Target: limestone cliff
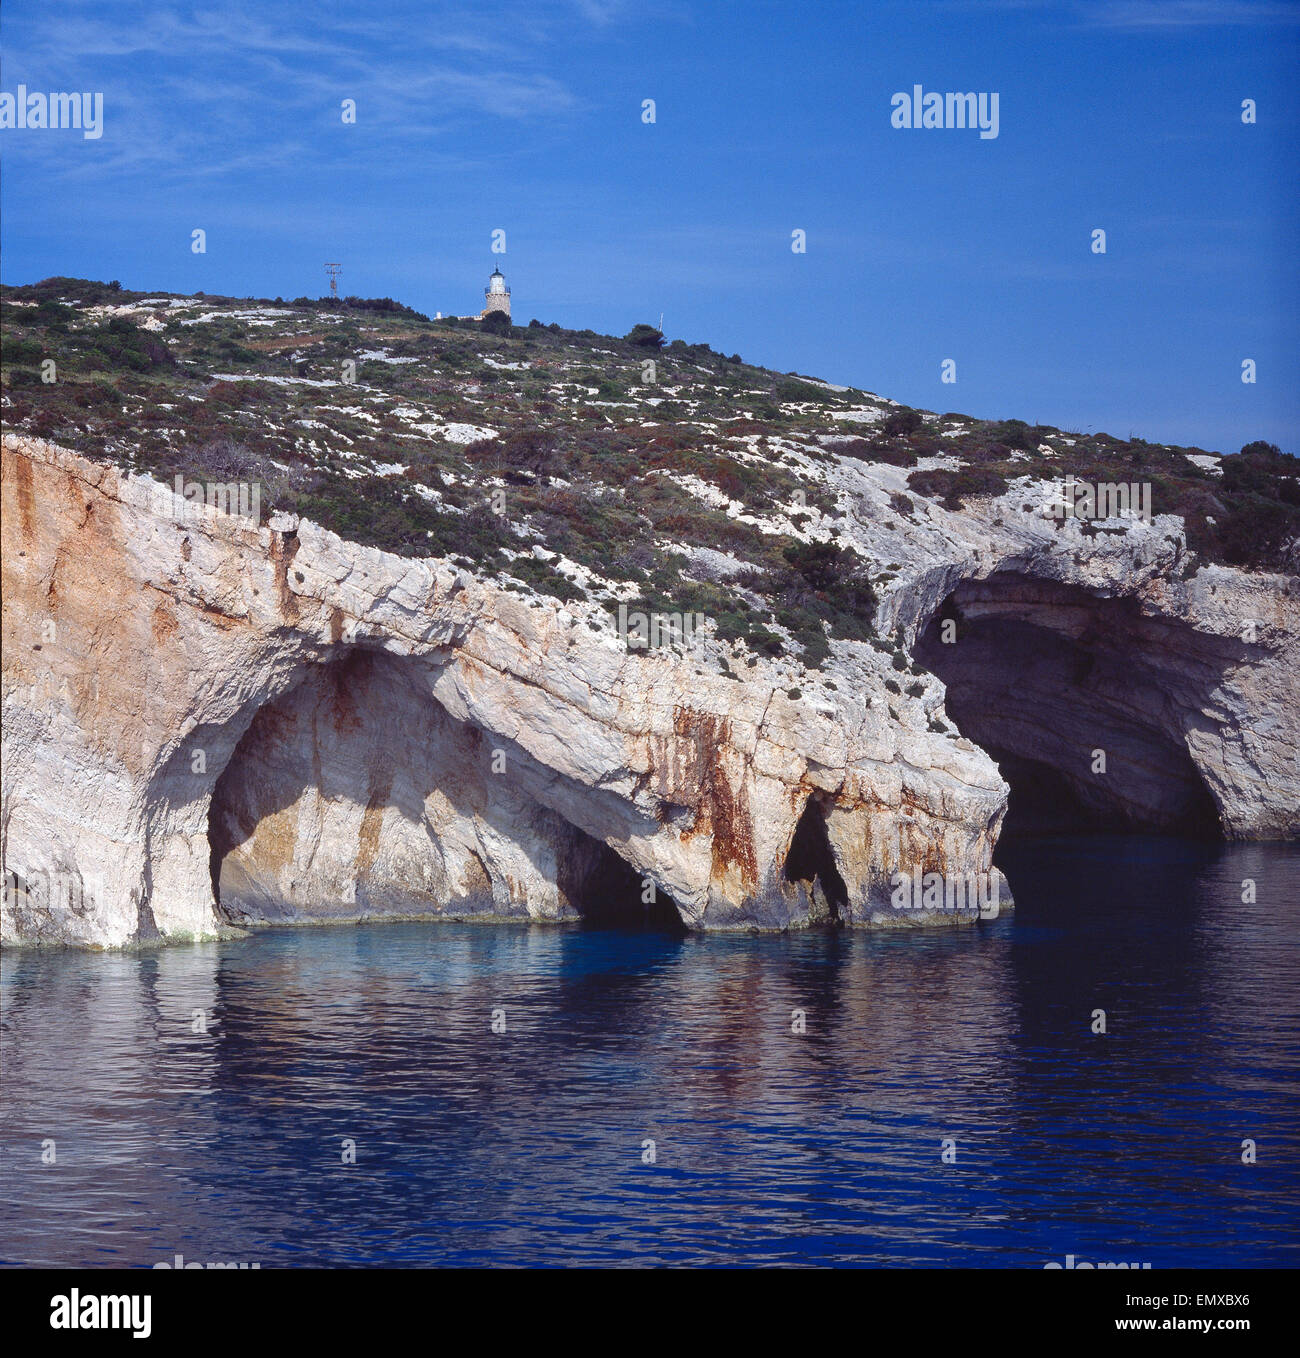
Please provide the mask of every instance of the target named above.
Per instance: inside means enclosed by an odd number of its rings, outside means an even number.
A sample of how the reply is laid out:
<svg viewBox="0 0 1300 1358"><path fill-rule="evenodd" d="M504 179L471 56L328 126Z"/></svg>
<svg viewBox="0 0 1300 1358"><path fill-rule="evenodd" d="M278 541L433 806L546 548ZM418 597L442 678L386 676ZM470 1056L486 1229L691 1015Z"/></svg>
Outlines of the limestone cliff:
<svg viewBox="0 0 1300 1358"><path fill-rule="evenodd" d="M715 638L696 648L630 652L598 606L515 594L441 559L399 558L283 514L260 526L180 502L161 484L26 436L5 436L3 454L5 940L112 946L150 939L210 936L230 922L422 913L566 920L618 891L668 902L691 929L970 920L971 914L894 909L890 879L899 871L990 876L1010 898L991 861L1009 791L992 758L953 727L934 673L910 681L885 647L839 640L822 670L751 658ZM923 503L900 515L896 469L837 461L824 475L860 551L886 533L900 569L879 601L879 624L950 683L957 724L1012 758L1055 769L1079 797L1156 828L1204 810L1232 837L1285 837L1300 834L1296 688L1300 611L1295 579L1206 566L1189 574L1177 519L1092 535L1021 508L1026 486L961 513ZM1102 775L1089 762L1098 747L1111 755Z"/></svg>
<svg viewBox="0 0 1300 1358"><path fill-rule="evenodd" d="M991 761L966 740L926 729L926 708L915 703L896 721L881 700L881 656L865 645L838 666L839 684L792 697L761 669L737 679L719 663L664 651L634 655L593 615L494 588L440 562L398 558L286 517L257 528L209 509L191 523L165 513L166 488L28 438L4 438L4 863L12 879L4 937L103 945L210 934L226 919L362 915L390 910L572 918L586 878L610 870L606 850L674 903L691 928L799 925L821 912L855 924L889 914L889 877L900 864L954 874L987 873L1007 790ZM835 862L801 881L784 874L791 843L807 811ZM72 891L41 893L41 882L76 883Z"/></svg>

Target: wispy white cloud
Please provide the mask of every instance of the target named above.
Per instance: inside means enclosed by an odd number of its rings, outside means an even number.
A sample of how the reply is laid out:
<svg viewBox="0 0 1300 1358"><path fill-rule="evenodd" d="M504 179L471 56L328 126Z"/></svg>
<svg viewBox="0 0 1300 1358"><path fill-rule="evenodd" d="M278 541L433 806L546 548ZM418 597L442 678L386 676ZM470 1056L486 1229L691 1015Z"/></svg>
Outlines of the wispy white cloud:
<svg viewBox="0 0 1300 1358"><path fill-rule="evenodd" d="M621 17L628 7L627 0L571 0L572 5L579 15L590 22L601 25L608 24Z"/></svg>
<svg viewBox="0 0 1300 1358"><path fill-rule="evenodd" d="M394 3L382 12L337 13L312 5L194 11L177 7L122 3L107 14L101 5L72 3L6 27L5 88L24 82L39 89L99 89L106 93L106 136L93 157L71 157L49 143L10 141L6 148L20 163L40 156L48 171L83 176L156 172L195 178L279 165L304 151L304 140L341 121L341 100L353 99L365 134L338 148L341 157L363 148L370 162L405 151L438 156L437 139L464 121L550 119L581 108L579 97L550 71L556 43L577 27L600 29L619 16L622 0L553 0L549 5L506 0L487 15L479 5Z"/></svg>
<svg viewBox="0 0 1300 1358"><path fill-rule="evenodd" d="M1158 30L1172 31L1191 28L1283 26L1300 24L1300 5L1294 0L938 0L943 7L951 9L1024 13L1062 21L1066 26L1123 31Z"/></svg>

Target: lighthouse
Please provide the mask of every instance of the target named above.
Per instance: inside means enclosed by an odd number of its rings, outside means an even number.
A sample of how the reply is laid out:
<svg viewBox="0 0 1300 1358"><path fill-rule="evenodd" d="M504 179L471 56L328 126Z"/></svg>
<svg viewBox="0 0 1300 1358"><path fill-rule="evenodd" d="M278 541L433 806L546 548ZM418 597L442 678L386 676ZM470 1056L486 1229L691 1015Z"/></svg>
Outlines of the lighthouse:
<svg viewBox="0 0 1300 1358"><path fill-rule="evenodd" d="M504 277L499 269L494 269L485 292L486 304L481 316L486 317L490 312L501 311L509 318L511 313L511 305L510 288L506 285Z"/></svg>

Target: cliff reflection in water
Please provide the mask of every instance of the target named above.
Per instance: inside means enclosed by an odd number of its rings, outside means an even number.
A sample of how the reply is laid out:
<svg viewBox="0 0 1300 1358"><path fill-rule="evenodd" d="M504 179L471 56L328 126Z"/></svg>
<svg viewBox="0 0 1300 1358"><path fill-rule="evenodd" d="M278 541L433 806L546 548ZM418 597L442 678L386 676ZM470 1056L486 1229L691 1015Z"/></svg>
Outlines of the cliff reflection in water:
<svg viewBox="0 0 1300 1358"><path fill-rule="evenodd" d="M1206 851L1168 841L1079 839L1011 844L1003 855L1019 911L978 929L707 938L549 926L406 924L268 931L241 941L132 954L8 953L3 966L3 1261L147 1265L172 1258L290 1264L805 1262L1035 1267L1065 1257L1240 1265L1294 1265L1300 1134L1288 1089L1300 1008L1296 849L1255 845ZM1242 1138L1258 1142L1259 1164L1241 1164ZM1244 877L1257 881L1257 904L1240 903ZM940 1163L942 1139L956 1140L956 1164ZM55 1140L56 1164L40 1163L44 1139ZM1091 1032L1096 1009L1106 1010L1106 1035ZM342 1163L345 1139L356 1142L356 1164Z"/></svg>

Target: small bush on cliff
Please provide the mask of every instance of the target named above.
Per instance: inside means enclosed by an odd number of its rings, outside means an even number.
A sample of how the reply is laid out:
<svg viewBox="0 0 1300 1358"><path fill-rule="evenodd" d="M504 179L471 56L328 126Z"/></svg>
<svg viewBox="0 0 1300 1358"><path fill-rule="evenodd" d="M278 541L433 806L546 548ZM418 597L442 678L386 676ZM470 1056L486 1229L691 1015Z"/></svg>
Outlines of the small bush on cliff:
<svg viewBox="0 0 1300 1358"><path fill-rule="evenodd" d="M780 402L825 404L834 394L812 383L790 378L786 378L777 383L774 393L775 399Z"/></svg>
<svg viewBox="0 0 1300 1358"><path fill-rule="evenodd" d="M477 440L466 447L465 454L468 459L492 467L499 466L540 476L546 475L556 468L559 459L556 434L549 428L539 425L511 431L499 438Z"/></svg>
<svg viewBox="0 0 1300 1358"><path fill-rule="evenodd" d="M1300 460L1284 453L1275 445L1260 441L1246 444L1238 455L1223 458L1221 486L1226 492L1250 492L1287 503L1300 505Z"/></svg>
<svg viewBox="0 0 1300 1358"><path fill-rule="evenodd" d="M42 358L45 351L43 346L39 341L5 333L0 339L0 355L5 366L16 365L36 365Z"/></svg>
<svg viewBox="0 0 1300 1358"><path fill-rule="evenodd" d="M638 322L625 337L626 341L636 347L658 350L663 347L665 338L662 332L652 325Z"/></svg>
<svg viewBox="0 0 1300 1358"><path fill-rule="evenodd" d="M80 332L74 339L75 344L86 356L92 367L112 369L129 369L140 372L175 366L175 360L165 342L155 333L143 330L125 317L115 316L104 327L88 332Z"/></svg>
<svg viewBox="0 0 1300 1358"><path fill-rule="evenodd" d="M1289 566L1289 551L1300 537L1300 508L1254 495L1245 497L1215 524L1218 553L1228 564L1266 570L1287 570Z"/></svg>
<svg viewBox="0 0 1300 1358"><path fill-rule="evenodd" d="M922 429L924 421L920 412L912 408L902 406L893 410L880 426L881 433L888 437L905 437Z"/></svg>
<svg viewBox="0 0 1300 1358"><path fill-rule="evenodd" d="M784 549L783 556L789 568L774 579L779 605L777 619L790 630L806 653L824 658L828 651L825 628L828 624L833 635L850 640L868 640L872 636L876 595L863 563L856 553L830 542L797 543Z"/></svg>
<svg viewBox="0 0 1300 1358"><path fill-rule="evenodd" d="M798 543L784 549L783 556L799 576L816 590L830 589L846 572L846 558L851 554L831 542Z"/></svg>
<svg viewBox="0 0 1300 1358"><path fill-rule="evenodd" d="M908 478L908 486L920 495L941 499L946 508L953 511L961 509L967 499L1000 495L1008 489L1008 480L1004 475L990 469L965 468L958 470L934 469L912 472Z"/></svg>
<svg viewBox="0 0 1300 1358"><path fill-rule="evenodd" d="M1023 420L1011 419L991 427L988 431L995 444L999 444L1005 449L1028 451L1036 449L1037 443L1029 426Z"/></svg>
<svg viewBox="0 0 1300 1358"><path fill-rule="evenodd" d="M876 462L899 466L915 466L918 455L916 450L907 439L878 436L870 440L859 438L833 444L830 450L836 454L868 462Z"/></svg>

